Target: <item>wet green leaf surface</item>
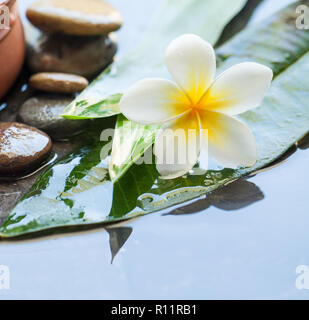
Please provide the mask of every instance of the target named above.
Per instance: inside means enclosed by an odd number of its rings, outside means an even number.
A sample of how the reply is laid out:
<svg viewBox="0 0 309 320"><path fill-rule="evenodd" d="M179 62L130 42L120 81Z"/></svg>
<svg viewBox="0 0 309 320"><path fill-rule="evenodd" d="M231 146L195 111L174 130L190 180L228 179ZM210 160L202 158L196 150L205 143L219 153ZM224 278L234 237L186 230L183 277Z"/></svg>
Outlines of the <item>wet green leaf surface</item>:
<svg viewBox="0 0 309 320"><path fill-rule="evenodd" d="M69 114L64 114L63 116L68 119L88 119L109 117L120 113L119 105L118 104L121 98L122 94L116 94L108 96L106 99L98 101L87 99L81 99L81 97L77 98L79 100L74 102L65 110L69 110ZM111 70L109 67L104 74L108 74Z"/></svg>
<svg viewBox="0 0 309 320"><path fill-rule="evenodd" d="M241 117L253 131L256 137L258 146L258 161L255 167L247 169L243 168L236 170L216 167L201 175L190 174L173 180L160 180L154 165L144 164L138 165L134 164L122 172L116 171L114 176L119 178L113 185L109 175L109 158L107 148L102 151L102 147L110 146L110 141L99 141L101 129L114 127L114 118L107 118L95 122L83 147L59 162L45 172L37 181L33 188L15 208L0 229L1 237L12 237L57 227L114 222L142 215L180 204L210 192L240 177L256 171L276 159L298 140L307 133L309 126L309 84L306 80L309 70L309 36L308 32L295 29L295 22L291 18L294 14L295 5L259 26L245 31L238 35L223 47L218 50L221 70L234 63L250 59L267 64L273 68L276 77L262 105L255 110L245 113ZM238 40L245 44L244 52L234 49ZM273 41L269 37L272 33L275 37ZM197 164L194 172L199 173ZM266 43L263 37L269 38ZM143 149L139 145L138 152Z"/></svg>
<svg viewBox="0 0 309 320"><path fill-rule="evenodd" d="M222 31L229 21L239 12L246 2L245 0L210 0L206 1L196 0L164 0L156 13L147 30L144 39L134 52L116 62L107 70L102 74L68 106L64 113L64 117L72 119L77 119L98 118L111 116L119 113L118 103L123 92L131 85L138 80L147 77L166 77L166 69L164 65L164 51L169 42L179 35L186 33L194 33L199 35L213 44L217 41ZM187 16L194 17L194 19L188 19Z"/></svg>
<svg viewBox="0 0 309 320"><path fill-rule="evenodd" d="M295 22L297 16L295 13L295 5L292 5L285 9L274 15L262 24L248 28L240 33L229 42L217 50L218 72L220 73L234 64L246 61L254 61L268 66L273 70L275 79L281 73L294 64L304 55L308 52L309 34L308 32L296 29ZM143 126L124 119L122 115L117 122L117 128L116 133L118 145L114 144L110 168L112 178L121 176L131 166L132 162L127 160L131 158L135 160L141 156L153 144L158 127ZM261 119L265 118L264 125L268 117L277 117L276 113L273 115L268 103L264 108L255 110L240 116L250 127L255 128L257 120L262 125ZM132 130L117 130L124 127L135 128ZM117 155L121 153L122 159ZM288 114L283 115L288 118ZM262 135L258 132L258 137ZM269 148L268 152L273 152ZM261 114L256 118L259 113Z"/></svg>
<svg viewBox="0 0 309 320"><path fill-rule="evenodd" d="M154 143L155 133L159 130L160 126L152 126L148 125L146 126L130 121L120 114L117 118L113 142L111 160L110 158L109 170L110 176L113 182L115 182L135 163L152 163L153 159L152 150L147 149Z"/></svg>

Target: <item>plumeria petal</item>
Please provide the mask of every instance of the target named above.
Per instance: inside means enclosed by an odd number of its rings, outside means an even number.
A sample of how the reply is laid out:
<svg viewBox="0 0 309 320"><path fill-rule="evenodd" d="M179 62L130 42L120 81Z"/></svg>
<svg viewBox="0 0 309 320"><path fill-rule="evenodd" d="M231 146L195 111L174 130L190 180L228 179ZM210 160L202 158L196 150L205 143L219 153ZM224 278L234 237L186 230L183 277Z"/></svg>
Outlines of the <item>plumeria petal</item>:
<svg viewBox="0 0 309 320"><path fill-rule="evenodd" d="M216 112L208 111L201 111L199 114L203 129L208 129L208 148L210 156L217 160L223 166L231 168L235 168L239 166L244 167L252 167L256 162L257 156L255 139L252 133L248 127L240 121L230 116ZM201 138L207 138L206 136Z"/></svg>
<svg viewBox="0 0 309 320"><path fill-rule="evenodd" d="M134 84L123 96L120 102L120 110L130 120L143 124L159 124L176 118L183 114L188 109L188 100L186 96L177 86L177 85L168 80L153 78L141 80Z"/></svg>
<svg viewBox="0 0 309 320"><path fill-rule="evenodd" d="M197 103L202 96L209 87L214 79L216 68L216 61L214 49L210 44L198 36L191 34L186 34L177 38L171 42L166 51L165 59L167 67L176 82L187 94L190 98L192 103Z"/></svg>
<svg viewBox="0 0 309 320"><path fill-rule="evenodd" d="M196 163L197 162L200 150L200 129L198 120L195 112L192 111L168 124L157 136L155 142L154 152L156 156L156 167L163 179L172 179L183 175L193 168Z"/></svg>
<svg viewBox="0 0 309 320"><path fill-rule="evenodd" d="M213 111L216 111L231 115L235 115L256 107L259 106L265 95L266 91L270 85L273 75L272 70L264 65L252 62L243 63L237 64L228 69L217 78L202 99L199 104L201 108Z"/></svg>

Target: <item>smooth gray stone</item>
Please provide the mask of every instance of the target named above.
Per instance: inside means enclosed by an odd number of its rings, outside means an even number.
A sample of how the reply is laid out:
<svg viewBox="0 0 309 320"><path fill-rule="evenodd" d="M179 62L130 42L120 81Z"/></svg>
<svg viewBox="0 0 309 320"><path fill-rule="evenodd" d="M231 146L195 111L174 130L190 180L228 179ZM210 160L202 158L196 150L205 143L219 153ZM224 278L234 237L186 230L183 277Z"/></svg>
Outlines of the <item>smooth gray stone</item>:
<svg viewBox="0 0 309 320"><path fill-rule="evenodd" d="M85 120L68 120L60 116L63 112L66 106L72 101L72 97L52 95L42 95L28 99L21 107L18 114L18 119L22 122L37 128L47 133L55 139L60 140L77 134L83 130L89 121Z"/></svg>

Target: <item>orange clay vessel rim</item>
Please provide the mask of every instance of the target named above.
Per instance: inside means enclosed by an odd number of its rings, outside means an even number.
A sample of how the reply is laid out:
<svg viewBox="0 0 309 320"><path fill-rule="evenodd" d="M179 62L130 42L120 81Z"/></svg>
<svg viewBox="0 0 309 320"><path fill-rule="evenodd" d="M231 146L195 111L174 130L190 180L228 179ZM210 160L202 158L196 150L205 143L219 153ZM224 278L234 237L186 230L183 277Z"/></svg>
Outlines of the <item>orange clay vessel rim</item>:
<svg viewBox="0 0 309 320"><path fill-rule="evenodd" d="M14 4L15 4L17 0L7 0L3 2L0 2L0 8L4 6L8 6L10 10ZM0 28L0 43L7 37L10 32L12 28L12 24L11 27L9 30L3 29L5 30L1 30ZM18 16L18 11L17 7L14 11L15 14L16 12Z"/></svg>
<svg viewBox="0 0 309 320"><path fill-rule="evenodd" d="M0 8L2 6L6 6L10 7L17 1L15 0L7 0L3 2L0 2Z"/></svg>

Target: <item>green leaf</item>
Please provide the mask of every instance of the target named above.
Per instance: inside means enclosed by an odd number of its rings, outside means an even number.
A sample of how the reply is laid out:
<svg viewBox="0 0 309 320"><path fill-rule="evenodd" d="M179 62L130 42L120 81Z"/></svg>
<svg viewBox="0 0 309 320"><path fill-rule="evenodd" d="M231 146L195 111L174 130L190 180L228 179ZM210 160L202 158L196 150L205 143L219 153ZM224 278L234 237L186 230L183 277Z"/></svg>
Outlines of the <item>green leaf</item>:
<svg viewBox="0 0 309 320"><path fill-rule="evenodd" d="M120 114L117 118L113 142L111 159L110 160L109 170L110 176L113 182L116 182L132 165L140 160L140 162L146 160L141 157L154 142L155 137L154 133L159 130L159 126L149 126L151 125L144 126L130 121ZM144 156L148 158L148 163L152 163L152 152L148 153Z"/></svg>
<svg viewBox="0 0 309 320"><path fill-rule="evenodd" d="M243 114L242 118L253 131L256 136L259 156L257 164L252 168L241 168L237 170L215 168L201 175L190 174L173 180L160 180L154 165L144 164L133 164L115 183L111 182L108 172L108 153L105 149L111 143L108 141L100 141L100 132L105 128L114 128L114 118L101 119L95 122L87 138L81 140L86 142L80 149L58 162L41 175L31 190L15 207L0 229L0 236L5 237L13 237L53 228L78 226L84 227L124 220L153 212L176 205L209 193L238 178L253 173L274 161L307 133L309 126L309 82L305 80L309 71L309 35L307 31L296 30L294 26L295 7L297 4L286 9L260 25L244 31L219 50L221 70L229 66L231 58L234 62L250 59L259 61L263 58L265 63L273 67L276 77L262 105L254 110ZM233 49L240 39L246 43L246 53ZM264 43L263 37L267 37L269 41ZM198 173L198 164L193 170ZM268 36L274 34L274 39Z"/></svg>
<svg viewBox="0 0 309 320"><path fill-rule="evenodd" d="M236 63L247 61L253 61L261 63L272 68L275 77L284 71L308 51L309 32L301 31L295 28L295 3L284 10L271 17L261 25L251 27L244 30L226 44L217 50L217 55L220 73L225 69ZM114 177L114 173L117 173L116 177L124 174L126 170L128 170L133 161L128 161L131 151L134 153L134 159L138 159L153 143L158 127L140 126L126 119L126 127L138 128L139 136L136 130L132 130L132 135L129 130L116 132L118 141L122 141L122 143L114 144L112 153L112 157L110 166L111 170L111 176ZM119 118L117 122L117 127L121 127L124 118ZM119 156L113 156L120 154L124 155L121 162ZM147 132L147 140L144 136L144 132ZM248 117L249 113L241 117L245 118ZM123 136L118 136L122 133Z"/></svg>
<svg viewBox="0 0 309 320"><path fill-rule="evenodd" d="M88 119L109 117L120 113L119 105L118 105L121 98L123 94L116 94L108 96L106 99L98 101L93 101L90 104L90 99L79 99L78 101L74 100L69 106L70 110L70 114L64 114L63 116L68 119ZM106 71L107 74L110 69Z"/></svg>
<svg viewBox="0 0 309 320"><path fill-rule="evenodd" d="M164 64L164 50L167 44L177 36L184 33L194 33L200 35L214 45L225 26L237 12L238 13L245 3L245 0L209 0L205 1L197 0L164 0L160 8L153 19L145 34L144 39L135 51L112 65L108 70L104 72L65 109L63 116L70 119L82 119L108 117L119 113L118 103L122 93L131 85L138 80L147 77L165 77L167 76Z"/></svg>

